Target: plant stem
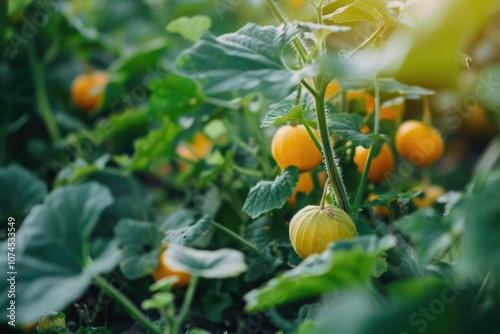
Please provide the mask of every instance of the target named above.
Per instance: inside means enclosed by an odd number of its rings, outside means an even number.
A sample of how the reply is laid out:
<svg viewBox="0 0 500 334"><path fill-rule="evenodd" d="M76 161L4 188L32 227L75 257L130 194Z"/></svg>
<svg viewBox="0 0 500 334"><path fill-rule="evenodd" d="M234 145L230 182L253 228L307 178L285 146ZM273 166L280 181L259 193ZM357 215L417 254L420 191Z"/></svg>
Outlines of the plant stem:
<svg viewBox="0 0 500 334"><path fill-rule="evenodd" d="M154 325L151 323L150 319L145 316L124 294L113 286L105 279L98 275L93 277L93 281L102 289L109 292L113 298L117 300L133 318L139 322L143 327L155 334L161 334L160 330Z"/></svg>
<svg viewBox="0 0 500 334"><path fill-rule="evenodd" d="M244 106L244 112L248 121L248 125L250 129L251 134L256 141L258 146L257 154L262 165L264 174L266 178L270 178L272 174L272 168L269 161L267 152L263 149L264 145L260 138L261 138L259 127L256 122L256 118L248 108L248 106Z"/></svg>
<svg viewBox="0 0 500 334"><path fill-rule="evenodd" d="M267 0L267 2L273 13L275 15L279 22L284 24L287 23L286 19L284 15L281 11L280 9L273 0ZM298 53L303 62L307 62L307 52L304 46L301 41L297 38L294 38L292 42Z"/></svg>
<svg viewBox="0 0 500 334"><path fill-rule="evenodd" d="M489 279L491 275L491 269L484 278L477 295L476 296L472 305L471 310L474 310L477 306L483 293L485 289Z"/></svg>
<svg viewBox="0 0 500 334"><path fill-rule="evenodd" d="M427 125L432 126L432 118L430 109L429 100L428 96L423 96L422 101L423 99L423 115L422 122Z"/></svg>
<svg viewBox="0 0 500 334"><path fill-rule="evenodd" d="M233 164L232 167L235 171L243 175L245 175L257 178L263 178L263 173L259 171L255 170L248 169L243 167L241 167L235 164Z"/></svg>
<svg viewBox="0 0 500 334"><path fill-rule="evenodd" d="M328 186L329 178L327 177L323 191L323 192L320 204L320 209L322 210L324 207L326 198L328 191Z"/></svg>
<svg viewBox="0 0 500 334"><path fill-rule="evenodd" d="M172 329L171 334L178 334L180 330L181 326L185 319L189 311L190 306L196 289L199 278L198 276L192 276L180 311L172 325Z"/></svg>
<svg viewBox="0 0 500 334"><path fill-rule="evenodd" d="M374 153L377 148L378 143L379 139L375 139L370 148L370 149L362 176L355 199L353 206L354 210L355 218L357 218L358 213L358 209L360 205L363 196L367 181L369 170L370 170L371 162L374 157ZM379 86L378 79L379 78L375 77L374 81L375 91L375 100L374 133L377 134L379 133L380 114L380 91Z"/></svg>
<svg viewBox="0 0 500 334"><path fill-rule="evenodd" d="M36 98L41 112L42 118L53 142L60 140L60 134L55 121L50 105L47 95L46 87L44 80L43 69L38 59L34 45L30 42L26 48L27 52L28 60L31 70L33 78L33 82L35 87L36 93Z"/></svg>
<svg viewBox="0 0 500 334"><path fill-rule="evenodd" d="M322 89L315 99L317 120L325 160L327 172L337 205L348 214L350 215L350 209L346 192L341 175L340 169L335 159L335 154L331 145L329 132L326 119L326 114L324 100L326 85L315 85L322 87Z"/></svg>
<svg viewBox="0 0 500 334"><path fill-rule="evenodd" d="M259 249L237 234L224 226L220 224L213 221L210 222L218 229L222 231L233 238L237 241L241 243L243 245L255 251L255 252L259 252Z"/></svg>

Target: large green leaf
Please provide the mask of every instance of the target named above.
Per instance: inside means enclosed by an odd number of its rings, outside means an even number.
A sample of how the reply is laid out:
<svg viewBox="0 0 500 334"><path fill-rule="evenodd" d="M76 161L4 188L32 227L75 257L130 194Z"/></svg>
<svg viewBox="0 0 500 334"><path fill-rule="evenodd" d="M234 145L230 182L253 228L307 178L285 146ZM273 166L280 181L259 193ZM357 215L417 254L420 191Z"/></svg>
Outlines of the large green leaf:
<svg viewBox="0 0 500 334"><path fill-rule="evenodd" d="M204 93L211 95L226 93L233 93L243 96L253 92L260 92L273 99L278 100L288 95L301 78L300 74L289 71L284 66L281 56L285 48L300 32L296 24L282 25L278 27L268 26L263 27L250 23L236 32L215 37L209 34L203 36L201 40L182 54L178 59L177 66L181 73L197 80L201 83Z"/></svg>
<svg viewBox="0 0 500 334"><path fill-rule="evenodd" d="M366 288L371 278L371 274L379 255L386 250L392 248L396 243L395 238L390 235L378 240L375 236L363 236L355 239L334 243L330 249L318 255L312 255L295 268L269 281L263 286L246 294L244 298L247 302L246 309L250 311L257 311L278 306L285 303L343 289L356 288Z"/></svg>
<svg viewBox="0 0 500 334"><path fill-rule="evenodd" d="M118 59L112 64L110 66L108 70L114 73L122 73L128 75L134 74L145 70L145 65L157 63L161 55L165 50L168 44L167 38L157 38L141 45L141 47L128 54L125 55Z"/></svg>
<svg viewBox="0 0 500 334"><path fill-rule="evenodd" d="M283 170L282 174L273 181L261 181L251 189L245 202L243 207L243 211L250 215L252 218L256 218L262 214L277 208L281 208L285 203L287 198L291 196L299 177L299 171L294 165Z"/></svg>
<svg viewBox="0 0 500 334"><path fill-rule="evenodd" d="M12 164L7 167L0 169L0 218L9 215L25 215L30 211L33 206L42 201L47 192L47 188L45 184L23 167L15 164Z"/></svg>
<svg viewBox="0 0 500 334"><path fill-rule="evenodd" d="M16 281L16 320L20 323L31 323L43 312L62 310L82 295L91 283L92 276L110 271L117 265L119 258L117 243L111 241L103 251L90 260L88 250L89 237L92 229L97 222L103 210L112 203L113 199L108 189L94 183L75 186L71 185L57 189L47 196L44 203L33 208L17 232L16 265L11 270L17 272ZM7 256L3 256L0 260L1 268L7 268ZM8 285L3 283L0 292L7 297ZM7 308L8 298L2 298L0 304L3 309ZM1 246L2 253L7 255L7 244L5 241Z"/></svg>
<svg viewBox="0 0 500 334"><path fill-rule="evenodd" d="M204 98L196 83L190 79L177 75L170 75L152 85L152 94L148 101L148 109L151 114L157 117L166 116L173 117L175 118L181 116L194 109L202 103Z"/></svg>
<svg viewBox="0 0 500 334"><path fill-rule="evenodd" d="M244 255L239 251L232 249L221 249L214 251L202 250L198 250L180 245L173 244L169 245L168 252L166 252L165 259L167 265L174 270L179 271L187 272L192 275L207 278L224 278L237 276L246 271L247 266L244 260Z"/></svg>
<svg viewBox="0 0 500 334"><path fill-rule="evenodd" d="M152 223L137 221L130 219L123 219L115 226L115 234L122 247L122 251L120 263L120 267L124 275L130 279L135 279L146 275L152 272L158 264L158 258L162 241L163 235L156 225Z"/></svg>
<svg viewBox="0 0 500 334"><path fill-rule="evenodd" d="M358 146L360 145L367 148L371 145L373 141L372 137L368 135L362 134L360 130L363 123L363 119L361 115L356 114L336 113L331 113L330 118L329 127L334 135L341 135L347 140L351 141L354 145Z"/></svg>

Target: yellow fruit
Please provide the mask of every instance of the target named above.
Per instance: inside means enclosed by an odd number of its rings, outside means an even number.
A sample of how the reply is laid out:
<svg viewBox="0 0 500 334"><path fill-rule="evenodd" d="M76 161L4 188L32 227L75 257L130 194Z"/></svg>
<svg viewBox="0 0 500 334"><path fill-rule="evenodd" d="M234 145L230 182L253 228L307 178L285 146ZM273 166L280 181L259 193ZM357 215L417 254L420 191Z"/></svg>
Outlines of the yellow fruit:
<svg viewBox="0 0 500 334"><path fill-rule="evenodd" d="M277 131L273 138L271 146L272 155L281 169L291 166L296 166L300 172L304 172L309 171L317 167L321 163L323 156L316 146L306 129L303 125L285 125ZM313 129L314 135L318 138L317 132Z"/></svg>
<svg viewBox="0 0 500 334"><path fill-rule="evenodd" d="M325 94L325 100L328 100L337 94L341 89L339 82L336 80L332 80L327 86Z"/></svg>
<svg viewBox="0 0 500 334"><path fill-rule="evenodd" d="M372 182L380 182L386 179L393 171L395 162L394 161L394 156L391 149L387 143L384 143L380 149L379 153L376 157L372 159L368 176L368 180ZM363 173L368 158L369 150L370 149L359 146L355 149L354 162L357 166L359 173Z"/></svg>
<svg viewBox="0 0 500 334"><path fill-rule="evenodd" d="M484 109L481 106L477 105L469 111L470 112L465 113L461 123L460 130L467 135L474 136L486 136L491 135L497 132L498 130L495 123L488 115Z"/></svg>
<svg viewBox="0 0 500 334"><path fill-rule="evenodd" d="M401 156L408 160L414 165L418 167L426 167L431 165L441 158L444 150L444 142L439 132L434 128L422 122L414 120L410 120L401 124L396 133L395 138L396 149Z"/></svg>
<svg viewBox="0 0 500 334"><path fill-rule="evenodd" d="M437 185L423 186L422 185L417 187L413 188L413 190L421 190L424 192L420 196L412 198L412 201L417 208L432 207L439 197L445 193L445 189L442 187ZM419 197L422 196L424 197Z"/></svg>
<svg viewBox="0 0 500 334"><path fill-rule="evenodd" d="M189 273L176 271L173 270L168 267L164 259L166 254L166 249L161 252L161 253L158 259L158 265L152 273L153 278L157 281L167 277L174 276L178 278L178 281L172 287L184 287L188 285L191 277Z"/></svg>
<svg viewBox="0 0 500 334"><path fill-rule="evenodd" d="M310 205L302 209L292 218L289 228L289 233L292 245L294 249L300 257L304 259L313 254L325 251L328 247L329 243L345 239L350 239L357 236L356 228L351 218L343 211L339 208L331 205L326 205L322 210L320 206L314 206Z"/></svg>
<svg viewBox="0 0 500 334"><path fill-rule="evenodd" d="M300 174L298 182L295 188L291 197L287 198L287 202L292 206L295 207L296 205L296 196L297 196L299 192L306 194L310 193L314 188L314 183L312 177L311 172L306 172Z"/></svg>
<svg viewBox="0 0 500 334"><path fill-rule="evenodd" d="M104 97L105 89L109 80L109 76L107 72L97 71L89 74L81 74L75 78L71 86L71 98L74 105L80 110L90 112L96 110L100 105Z"/></svg>

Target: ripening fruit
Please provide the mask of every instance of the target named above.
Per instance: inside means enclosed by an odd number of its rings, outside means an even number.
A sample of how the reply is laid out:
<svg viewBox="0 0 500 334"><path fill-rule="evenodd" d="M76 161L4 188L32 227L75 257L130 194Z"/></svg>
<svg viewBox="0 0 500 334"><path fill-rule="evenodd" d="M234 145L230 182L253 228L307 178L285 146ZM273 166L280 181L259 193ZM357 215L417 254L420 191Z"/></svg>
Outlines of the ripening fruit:
<svg viewBox="0 0 500 334"><path fill-rule="evenodd" d="M493 134L497 132L496 123L492 120L484 109L480 105L474 105L471 110L465 110L460 127L460 131L467 135L474 136L488 136Z"/></svg>
<svg viewBox="0 0 500 334"><path fill-rule="evenodd" d="M202 133L200 132L195 134L191 141L187 143L180 143L176 148L176 152L178 156L186 160L193 162L197 162L207 156L212 146L212 142Z"/></svg>
<svg viewBox="0 0 500 334"><path fill-rule="evenodd" d="M412 189L413 190L421 190L424 192L420 196L414 197L413 196L412 201L417 208L432 207L439 197L445 193L445 189L438 185L433 185L425 186L421 185Z"/></svg>
<svg viewBox="0 0 500 334"><path fill-rule="evenodd" d="M297 196L299 192L306 194L310 193L314 188L314 184L311 172L306 172L300 174L298 182L295 187L295 188L291 197L287 198L287 201L291 206L295 207L296 205L296 196Z"/></svg>
<svg viewBox="0 0 500 334"><path fill-rule="evenodd" d="M405 107L405 99L402 97L398 97L391 100L386 101L381 105L380 112L380 120L386 120L395 121L400 120L404 113ZM369 126L362 126L361 132L365 134L369 132ZM373 110L371 111L367 110L368 113L371 114L375 111Z"/></svg>
<svg viewBox="0 0 500 334"><path fill-rule="evenodd" d="M166 263L164 259L166 254L166 250L163 250L160 254L158 261L158 265L152 273L153 278L157 281L170 276L175 276L179 279L172 287L184 287L188 285L191 277L189 273L175 271L169 268Z"/></svg>
<svg viewBox="0 0 500 334"><path fill-rule="evenodd" d="M273 137L271 151L273 157L281 169L291 166L296 166L300 172L304 172L309 171L317 167L321 163L323 156L316 146L306 129L303 125L285 125L279 129ZM314 134L318 139L318 133L312 128Z"/></svg>
<svg viewBox="0 0 500 334"><path fill-rule="evenodd" d="M392 151L388 144L384 143L381 147L378 155L372 159L368 176L368 180L372 182L380 182L382 181L393 172L395 162L394 161L394 156ZM369 152L369 148L365 148L361 146L357 146L355 151L354 158L354 162L357 166L359 172L362 174L364 170L368 156Z"/></svg>
<svg viewBox="0 0 500 334"><path fill-rule="evenodd" d="M408 160L414 165L418 167L426 167L431 165L441 158L444 150L444 142L439 132L434 128L422 122L415 120L410 120L401 124L396 133L395 140L396 149L401 156Z"/></svg>
<svg viewBox="0 0 500 334"><path fill-rule="evenodd" d="M294 249L300 257L304 259L313 254L322 252L326 250L330 242L334 242L340 240L353 238L357 236L357 232L354 224L349 215L339 208L332 205L326 205L322 210L320 206L314 206L310 205L299 211L292 219L289 226L289 233L292 245Z"/></svg>
<svg viewBox="0 0 500 334"><path fill-rule="evenodd" d="M74 105L81 110L90 112L96 110L100 105L103 99L106 86L109 80L109 76L108 73L100 71L96 71L89 74L81 74L75 78L71 86L71 98Z"/></svg>
<svg viewBox="0 0 500 334"><path fill-rule="evenodd" d="M65 315L63 313L59 312L49 312L41 317L38 322L38 329L39 331L44 330L46 330L59 327L64 328L66 327L65 319Z"/></svg>
<svg viewBox="0 0 500 334"><path fill-rule="evenodd" d="M374 206L373 208L376 213L380 216L384 218L388 218L389 216L389 211L387 207L383 206ZM368 201L374 201L379 199L379 198L376 194L372 193L368 196Z"/></svg>
<svg viewBox="0 0 500 334"><path fill-rule="evenodd" d="M372 113L375 109L375 100L373 96L371 94L364 91L348 91L347 94L347 100L350 102L358 100L364 100L365 107L365 111L368 113Z"/></svg>

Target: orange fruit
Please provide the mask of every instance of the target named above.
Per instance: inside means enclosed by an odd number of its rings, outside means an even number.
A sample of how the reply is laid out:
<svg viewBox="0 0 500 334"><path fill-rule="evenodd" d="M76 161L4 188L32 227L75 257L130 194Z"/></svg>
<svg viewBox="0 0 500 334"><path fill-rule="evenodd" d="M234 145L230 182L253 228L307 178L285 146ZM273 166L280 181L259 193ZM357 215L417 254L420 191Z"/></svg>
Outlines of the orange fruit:
<svg viewBox="0 0 500 334"><path fill-rule="evenodd" d="M394 168L394 156L392 151L388 144L384 143L381 147L378 155L372 159L369 172L368 173L368 180L372 182L382 182L385 178L391 174ZM364 170L368 156L369 152L369 148L365 148L361 146L357 146L355 151L354 158L354 162L357 166L359 172L362 174Z"/></svg>
<svg viewBox="0 0 500 334"><path fill-rule="evenodd" d="M195 134L193 138L188 142L184 142L177 145L176 150L177 155L185 160L195 163L206 157L210 151L212 146L212 142L202 133L200 132ZM181 161L179 164L179 169L184 170L187 168L187 165Z"/></svg>
<svg viewBox="0 0 500 334"><path fill-rule="evenodd" d="M108 73L101 71L96 71L88 74L81 74L76 77L72 83L71 88L71 95L72 103L80 110L89 112L94 111L99 107L104 97L105 89L109 80L109 76Z"/></svg>
<svg viewBox="0 0 500 334"><path fill-rule="evenodd" d="M273 157L281 169L291 166L296 166L300 172L304 172L309 171L315 168L321 163L323 156L316 146L306 129L303 125L285 125L276 132L272 140L271 147L271 152ZM314 134L318 139L318 133L312 128Z"/></svg>
<svg viewBox="0 0 500 334"><path fill-rule="evenodd" d="M165 262L164 258L167 250L165 248L160 254L158 260L158 265L152 273L153 278L157 281L170 276L176 276L179 280L172 286L177 287L184 287L188 285L191 277L189 273L183 272L175 271L169 268Z"/></svg>
<svg viewBox="0 0 500 334"><path fill-rule="evenodd" d="M387 207L383 206L374 206L373 208L376 213L380 216L384 218L388 218L389 216L389 211ZM368 196L368 201L373 201L379 199L379 198L376 194L372 193Z"/></svg>
<svg viewBox="0 0 500 334"><path fill-rule="evenodd" d="M412 190L423 190L423 197L417 196L419 197L412 197L412 201L417 208L432 207L439 197L445 193L445 189L443 187L436 185L432 185L426 186L422 185L414 188Z"/></svg>
<svg viewBox="0 0 500 334"><path fill-rule="evenodd" d="M444 143L440 133L435 128L416 120L410 120L401 124L396 133L395 138L396 149L401 156L408 160L414 165L418 167L426 167L431 165L441 158L444 150Z"/></svg>
<svg viewBox="0 0 500 334"><path fill-rule="evenodd" d="M291 197L287 198L287 201L291 206L295 207L296 205L296 197L299 192L306 194L310 193L314 188L314 184L311 172L306 172L300 174L298 182L295 187L295 188Z"/></svg>

